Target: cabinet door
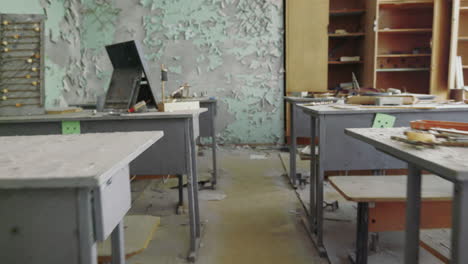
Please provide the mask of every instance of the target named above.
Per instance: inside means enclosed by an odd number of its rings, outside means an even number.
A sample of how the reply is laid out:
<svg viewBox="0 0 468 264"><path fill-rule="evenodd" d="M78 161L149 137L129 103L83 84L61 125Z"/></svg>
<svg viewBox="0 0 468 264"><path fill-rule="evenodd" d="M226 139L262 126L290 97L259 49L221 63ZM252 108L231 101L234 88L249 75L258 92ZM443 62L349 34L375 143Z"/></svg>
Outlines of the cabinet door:
<svg viewBox="0 0 468 264"><path fill-rule="evenodd" d="M459 22L460 0L455 0L453 1L452 10L452 21L451 30L450 51L449 74L449 89L454 89L456 85L455 84L456 59L457 55L458 44L459 24Z"/></svg>
<svg viewBox="0 0 468 264"><path fill-rule="evenodd" d="M450 41L451 37L450 33L452 24L452 19L451 21L452 13L450 1L442 0L434 0L434 18L433 27L432 50L431 76L430 87L430 94L435 95L440 99L446 99L448 95L449 71L449 59L451 51L451 45Z"/></svg>
<svg viewBox="0 0 468 264"><path fill-rule="evenodd" d="M328 50L328 32L329 10L329 1L321 0L286 0L286 93L304 91L324 92L327 91Z"/></svg>

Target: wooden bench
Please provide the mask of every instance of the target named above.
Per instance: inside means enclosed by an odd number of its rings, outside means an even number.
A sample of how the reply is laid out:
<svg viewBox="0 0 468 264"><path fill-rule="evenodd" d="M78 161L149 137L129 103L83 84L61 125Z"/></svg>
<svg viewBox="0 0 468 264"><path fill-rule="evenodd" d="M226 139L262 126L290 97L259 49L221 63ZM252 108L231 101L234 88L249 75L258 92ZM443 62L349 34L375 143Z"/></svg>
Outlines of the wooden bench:
<svg viewBox="0 0 468 264"><path fill-rule="evenodd" d="M420 245L425 249L436 257L444 263L449 264L451 256L451 229L435 229L433 230L425 230L421 232L420 237Z"/></svg>
<svg viewBox="0 0 468 264"><path fill-rule="evenodd" d="M358 203L356 247L356 251L355 256L350 256L353 262L361 264L367 263L368 241L368 232L399 231L405 230L406 200L406 182L407 176L338 176L336 177L329 177L330 184L346 199ZM428 229L447 228L451 227L451 203L453 191L453 184L437 176L431 175L424 175L422 185L421 224L421 229Z"/></svg>

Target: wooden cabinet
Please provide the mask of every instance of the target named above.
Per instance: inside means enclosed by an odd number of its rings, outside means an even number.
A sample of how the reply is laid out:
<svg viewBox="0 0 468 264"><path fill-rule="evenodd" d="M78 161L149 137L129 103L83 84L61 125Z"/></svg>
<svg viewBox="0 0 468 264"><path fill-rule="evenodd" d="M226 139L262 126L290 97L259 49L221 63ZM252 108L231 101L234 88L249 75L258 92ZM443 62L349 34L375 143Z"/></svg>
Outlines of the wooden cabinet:
<svg viewBox="0 0 468 264"><path fill-rule="evenodd" d="M447 98L448 62L449 46L448 42L450 31L449 0L414 0L410 1L392 0L379 0L376 9L377 16L375 30L375 62L374 87L381 89L394 88L413 93L433 94L443 98Z"/></svg>
<svg viewBox="0 0 468 264"><path fill-rule="evenodd" d="M360 84L365 83L365 76L367 73L365 65L371 61L365 59L368 56L373 54L366 52L369 47L371 50L373 45L366 45L372 29L366 26L373 21L373 17L368 15L369 5L371 5L371 1L359 0L330 0L328 35L329 42L328 57L328 66L327 85L328 89L336 89L347 85L351 85L353 72Z"/></svg>
<svg viewBox="0 0 468 264"><path fill-rule="evenodd" d="M367 63L372 64L371 55L367 59L365 55L373 48L373 43L366 40L368 35L372 41L371 27L367 26L374 20L376 16L369 16L366 10L373 5L373 1L361 0L286 0L286 93L307 91L314 92L325 92L340 85L352 81L352 73L355 73L359 81L372 85L372 76L366 76ZM342 61L341 57L354 57L359 56L358 61Z"/></svg>
<svg viewBox="0 0 468 264"><path fill-rule="evenodd" d="M302 91L323 92L352 81L352 73L354 73L362 87L372 87L381 89L394 88L409 92L431 94L446 99L448 92L448 85L451 21L451 1L444 0L286 0L286 94ZM460 37L457 41L459 54L466 54L466 70L468 74L468 29L462 29ZM453 0L466 3L460 11L460 20L468 20L468 0ZM360 57L351 61L343 61L348 57Z"/></svg>

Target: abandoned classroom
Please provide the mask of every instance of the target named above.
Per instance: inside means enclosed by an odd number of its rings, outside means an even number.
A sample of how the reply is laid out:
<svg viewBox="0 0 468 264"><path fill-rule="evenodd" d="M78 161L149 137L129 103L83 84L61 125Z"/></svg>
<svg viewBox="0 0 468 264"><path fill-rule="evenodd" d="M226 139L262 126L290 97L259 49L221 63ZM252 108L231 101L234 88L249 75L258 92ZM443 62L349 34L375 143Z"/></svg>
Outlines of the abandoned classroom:
<svg viewBox="0 0 468 264"><path fill-rule="evenodd" d="M468 0L0 0L0 264L185 264L323 264L468 263L468 51Z"/></svg>

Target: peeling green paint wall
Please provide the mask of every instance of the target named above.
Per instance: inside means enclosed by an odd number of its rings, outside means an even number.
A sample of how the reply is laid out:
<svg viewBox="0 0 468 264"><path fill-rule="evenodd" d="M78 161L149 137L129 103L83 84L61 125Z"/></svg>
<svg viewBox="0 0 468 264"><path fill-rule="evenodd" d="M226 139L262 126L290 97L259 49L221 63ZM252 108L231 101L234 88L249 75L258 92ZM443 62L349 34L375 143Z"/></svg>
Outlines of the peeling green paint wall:
<svg viewBox="0 0 468 264"><path fill-rule="evenodd" d="M168 87L171 91L187 81L192 87L191 91L200 94L204 92L219 99L219 107L217 124L219 141L226 143L278 143L283 141L283 23L283 8L281 0L93 0L2 0L8 2L5 13L43 13L47 14L46 77L46 102L47 106L94 101L97 95L105 93L112 69L104 49L107 44L134 39L141 41L152 72L158 74L161 63L167 65L170 72ZM25 10L25 2L34 2Z"/></svg>

